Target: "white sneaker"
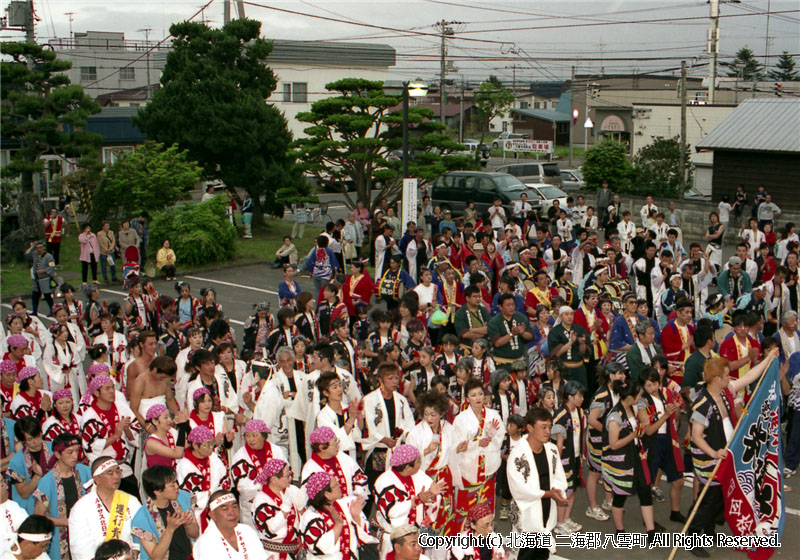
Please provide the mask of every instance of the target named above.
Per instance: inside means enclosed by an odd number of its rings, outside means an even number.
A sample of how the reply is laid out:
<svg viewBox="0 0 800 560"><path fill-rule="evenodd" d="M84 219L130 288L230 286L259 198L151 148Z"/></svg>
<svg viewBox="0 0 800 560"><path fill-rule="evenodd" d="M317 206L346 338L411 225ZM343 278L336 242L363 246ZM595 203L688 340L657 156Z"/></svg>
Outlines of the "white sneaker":
<svg viewBox="0 0 800 560"><path fill-rule="evenodd" d="M559 523L561 524L557 524L555 528L553 529L553 533L556 535L567 535L571 534L572 531L564 524L566 523Z"/></svg>
<svg viewBox="0 0 800 560"><path fill-rule="evenodd" d="M611 511L613 506L611 501L604 501L601 506L603 510L607 511Z"/></svg>
<svg viewBox="0 0 800 560"><path fill-rule="evenodd" d="M571 519L568 519L564 521L564 525L571 530L569 531L573 533L580 531L582 527L582 525L576 522Z"/></svg>
<svg viewBox="0 0 800 560"><path fill-rule="evenodd" d="M600 521L605 521L609 519L609 515L603 511L600 507L593 508L589 507L586 511L585 515L590 518Z"/></svg>

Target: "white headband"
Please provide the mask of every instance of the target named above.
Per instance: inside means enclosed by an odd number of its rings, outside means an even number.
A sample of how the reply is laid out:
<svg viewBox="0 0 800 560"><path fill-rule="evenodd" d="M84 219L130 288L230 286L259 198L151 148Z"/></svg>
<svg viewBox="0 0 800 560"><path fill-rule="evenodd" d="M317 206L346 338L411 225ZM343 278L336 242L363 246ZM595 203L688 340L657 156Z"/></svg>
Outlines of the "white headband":
<svg viewBox="0 0 800 560"><path fill-rule="evenodd" d="M18 533L17 536L18 539L22 539L31 542L43 542L51 540L52 534L50 533Z"/></svg>
<svg viewBox="0 0 800 560"><path fill-rule="evenodd" d="M227 493L213 500L209 504L209 511L213 511L219 507L226 504L231 503L236 501L235 496L231 493Z"/></svg>
<svg viewBox="0 0 800 560"><path fill-rule="evenodd" d="M568 311L572 311L572 308L569 306L565 306L567 305L560 307L558 313L559 317L563 314Z"/></svg>
<svg viewBox="0 0 800 560"><path fill-rule="evenodd" d="M118 462L114 459L110 459L97 467L97 468L92 474L93 477L98 476L111 469L119 466Z"/></svg>

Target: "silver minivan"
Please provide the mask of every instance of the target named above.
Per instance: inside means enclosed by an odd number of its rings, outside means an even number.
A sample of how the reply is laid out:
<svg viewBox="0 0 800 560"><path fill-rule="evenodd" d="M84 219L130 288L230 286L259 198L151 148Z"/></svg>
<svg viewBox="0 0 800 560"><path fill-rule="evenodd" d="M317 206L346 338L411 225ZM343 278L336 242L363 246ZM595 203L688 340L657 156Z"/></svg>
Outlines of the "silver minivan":
<svg viewBox="0 0 800 560"><path fill-rule="evenodd" d="M501 166L495 171L510 174L520 179L523 183L546 183L560 188L562 183L561 174L557 163L539 162L528 162L524 163L518 163Z"/></svg>

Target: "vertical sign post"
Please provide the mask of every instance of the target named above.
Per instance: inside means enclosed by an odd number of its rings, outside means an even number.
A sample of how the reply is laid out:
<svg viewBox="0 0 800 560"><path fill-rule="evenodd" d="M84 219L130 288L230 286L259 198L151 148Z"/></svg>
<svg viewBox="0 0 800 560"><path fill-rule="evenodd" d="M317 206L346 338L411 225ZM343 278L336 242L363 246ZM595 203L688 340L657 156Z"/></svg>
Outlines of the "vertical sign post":
<svg viewBox="0 0 800 560"><path fill-rule="evenodd" d="M401 227L404 232L406 228L406 224L410 221L417 222L417 200L418 182L417 178L404 178L403 181L402 206L402 218Z"/></svg>

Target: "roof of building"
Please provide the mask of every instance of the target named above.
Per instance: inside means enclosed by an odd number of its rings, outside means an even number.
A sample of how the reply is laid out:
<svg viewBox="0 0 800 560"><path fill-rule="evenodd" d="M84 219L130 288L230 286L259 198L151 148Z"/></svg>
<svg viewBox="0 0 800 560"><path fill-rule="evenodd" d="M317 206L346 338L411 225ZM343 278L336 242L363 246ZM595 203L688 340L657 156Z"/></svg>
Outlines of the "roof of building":
<svg viewBox="0 0 800 560"><path fill-rule="evenodd" d="M85 130L98 134L103 137L103 145L118 144L139 144L146 140L147 136L136 127L131 120L139 111L139 107L103 107L100 113L89 116Z"/></svg>
<svg viewBox="0 0 800 560"><path fill-rule="evenodd" d="M744 151L775 152L800 152L800 99L765 98L744 100L734 111L723 120L705 137L696 146L697 151L720 149Z"/></svg>
<svg viewBox="0 0 800 560"><path fill-rule="evenodd" d="M147 91L149 86L141 86L141 87L119 90L107 93L101 94L96 97L96 101L102 106L110 105L114 101L118 101L122 100L127 101L146 101L148 98ZM156 84L149 87L153 91L160 86Z"/></svg>
<svg viewBox="0 0 800 560"><path fill-rule="evenodd" d="M551 122L570 122L570 115L553 110L535 109L513 109L513 112L521 114L525 116Z"/></svg>
<svg viewBox="0 0 800 560"><path fill-rule="evenodd" d="M535 82L530 85L530 93L534 95L551 99L559 98L567 84L567 81L551 81L549 82Z"/></svg>
<svg viewBox="0 0 800 560"><path fill-rule="evenodd" d="M446 103L444 108L445 110L445 117L452 117L458 115L462 109L462 105L459 103ZM440 115L440 103L416 103L411 105L411 107L421 107L431 109L437 117ZM466 101L463 105L463 110L465 115L470 113L472 110L473 104ZM393 109L398 110L402 110L402 105L398 105Z"/></svg>
<svg viewBox="0 0 800 560"><path fill-rule="evenodd" d="M279 63L300 64L306 66L315 64L330 65L380 67L394 66L396 62L396 52L394 48L386 44L360 43L345 43L318 41L301 41L274 39L272 51L268 58L268 63Z"/></svg>

